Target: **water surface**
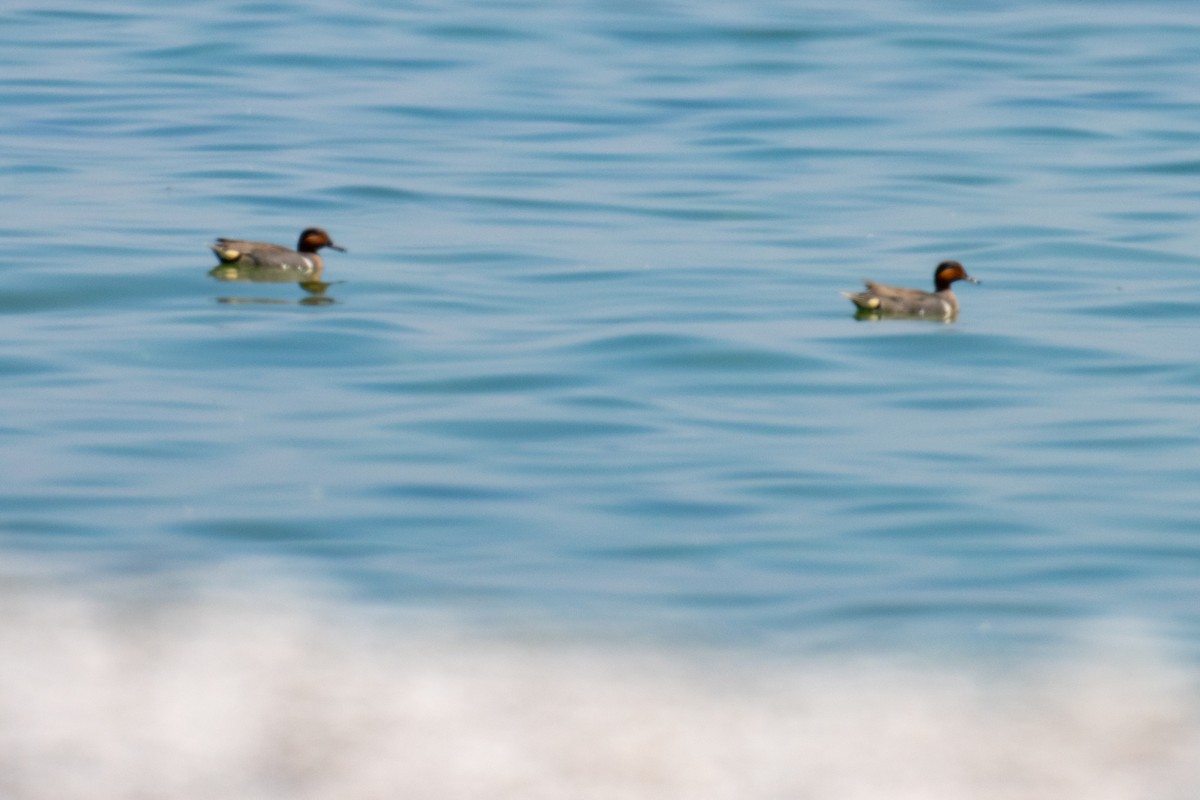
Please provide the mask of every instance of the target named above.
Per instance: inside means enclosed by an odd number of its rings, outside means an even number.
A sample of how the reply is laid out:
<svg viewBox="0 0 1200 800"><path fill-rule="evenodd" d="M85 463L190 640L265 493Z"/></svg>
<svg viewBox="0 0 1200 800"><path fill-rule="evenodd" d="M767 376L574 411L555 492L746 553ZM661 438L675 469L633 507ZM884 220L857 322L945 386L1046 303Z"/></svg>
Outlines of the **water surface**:
<svg viewBox="0 0 1200 800"><path fill-rule="evenodd" d="M202 3L182 12L130 0L107 4L18 5L0 13L0 200L4 205L0 347L2 389L0 535L11 642L1 662L31 693L6 700L17 718L52 720L0 773L15 797L70 796L54 743L72 742L99 796L395 796L561 796L584 784L605 797L867 796L900 786L913 797L1185 797L1200 781L1184 754L1200 735L1193 669L1200 640L1200 426L1193 300L1200 291L1199 193L1200 23L1184 3L989 3L951 12L934 3L478 3ZM325 226L349 253L328 253L321 303L295 284L215 282L206 242L219 235L290 243L308 225ZM984 284L962 287L958 322L858 321L842 296L862 278L922 287L942 258L959 258ZM361 731L410 744L424 726L406 697L447 725L419 781ZM517 744L491 752L510 705L481 710L478 697L523 697ZM715 732L640 769L644 738L675 742L695 728ZM149 735L190 756L147 773L140 741ZM246 717L196 714L256 698L248 734L229 742ZM566 744L537 767L515 755L542 747L551 726ZM96 712L70 715L51 689L66 683ZM563 728L552 699L594 695ZM310 738L265 750L286 717ZM859 720L867 735L819 736L838 720ZM823 767L797 757L817 740L833 743ZM704 676L708 647L737 662ZM342 767L323 773L311 753L334 752ZM909 763L937 764L907 783L897 777ZM749 786L734 752L759 765ZM443 665L476 662L491 679ZM111 709L155 708L132 722ZM572 748L608 743L591 761ZM296 669L298 690L271 682Z"/></svg>

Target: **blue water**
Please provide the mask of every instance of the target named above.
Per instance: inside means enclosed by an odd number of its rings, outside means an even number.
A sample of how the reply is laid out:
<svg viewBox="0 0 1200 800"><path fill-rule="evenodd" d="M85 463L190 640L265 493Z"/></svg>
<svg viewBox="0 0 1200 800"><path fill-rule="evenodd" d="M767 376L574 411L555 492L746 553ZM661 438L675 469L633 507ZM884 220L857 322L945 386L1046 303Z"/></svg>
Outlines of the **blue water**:
<svg viewBox="0 0 1200 800"><path fill-rule="evenodd" d="M0 758L0 783L12 797L91 796L564 797L583 784L605 797L1193 797L1200 724L1194 665L1200 652L1200 363L1194 346L1200 274L1200 18L1181 2L930 3L570 3L199 2L184 8L121 2L10 5L0 12L0 276L0 514L6 673L24 687L0 736L24 741L19 758ZM293 284L215 281L207 242L221 235L290 243L309 225L324 226L349 252L327 252L323 294ZM943 258L961 259L981 285L960 285L957 322L857 321L841 292L866 279L923 287ZM818 767L777 748L793 736L834 753ZM739 662L719 679L682 667L715 652ZM382 739L437 750L400 769ZM318 781L304 753L317 750L339 767ZM640 737L680 743L649 764ZM262 749L279 729L305 732L278 753ZM440 751L419 733L432 717L443 721ZM513 754L566 742L536 766ZM67 683L91 711L80 716L56 692ZM581 714L562 719L563 697L591 697ZM156 708L134 722L111 709ZM497 736L523 732L498 755Z"/></svg>

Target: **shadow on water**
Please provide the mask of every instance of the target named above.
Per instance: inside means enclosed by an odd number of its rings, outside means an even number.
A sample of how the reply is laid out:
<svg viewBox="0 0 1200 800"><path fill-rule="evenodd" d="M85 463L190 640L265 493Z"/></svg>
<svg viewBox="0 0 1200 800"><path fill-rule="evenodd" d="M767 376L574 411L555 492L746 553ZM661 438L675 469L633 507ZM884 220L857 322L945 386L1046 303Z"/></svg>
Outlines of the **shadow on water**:
<svg viewBox="0 0 1200 800"><path fill-rule="evenodd" d="M951 324L957 321L957 315L943 316L891 312L876 310L863 309L859 308L853 314L853 318L857 321L905 320L910 321L943 324Z"/></svg>
<svg viewBox="0 0 1200 800"><path fill-rule="evenodd" d="M227 304L266 304L289 305L294 302L303 305L327 305L335 303L335 299L327 294L327 289L343 281L327 282L320 280L321 274L302 274L288 268L254 266L250 267L222 264L210 270L208 274L218 281L248 283L296 283L307 295L295 301L266 297L236 297L224 296L216 298L218 303Z"/></svg>

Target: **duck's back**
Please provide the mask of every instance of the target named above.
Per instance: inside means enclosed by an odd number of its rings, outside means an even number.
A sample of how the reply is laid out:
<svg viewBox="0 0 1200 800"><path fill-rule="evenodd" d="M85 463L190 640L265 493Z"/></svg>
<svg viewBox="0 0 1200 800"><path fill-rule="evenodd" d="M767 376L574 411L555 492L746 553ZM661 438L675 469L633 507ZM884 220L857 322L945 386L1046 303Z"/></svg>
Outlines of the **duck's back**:
<svg viewBox="0 0 1200 800"><path fill-rule="evenodd" d="M957 300L949 290L938 292L930 292L917 289L880 284L870 281L864 281L866 291L852 295L846 294L858 307L867 310L898 314L929 316L953 316L958 310Z"/></svg>
<svg viewBox="0 0 1200 800"><path fill-rule="evenodd" d="M262 242L218 238L211 247L221 261L228 263L237 263L265 267L296 267L308 269L314 268L319 264L315 260L315 254L304 254L280 245Z"/></svg>
<svg viewBox="0 0 1200 800"><path fill-rule="evenodd" d="M868 280L864 282L868 293L883 300L898 302L919 302L923 300L935 299L936 295L927 291L912 288L900 287L876 283Z"/></svg>

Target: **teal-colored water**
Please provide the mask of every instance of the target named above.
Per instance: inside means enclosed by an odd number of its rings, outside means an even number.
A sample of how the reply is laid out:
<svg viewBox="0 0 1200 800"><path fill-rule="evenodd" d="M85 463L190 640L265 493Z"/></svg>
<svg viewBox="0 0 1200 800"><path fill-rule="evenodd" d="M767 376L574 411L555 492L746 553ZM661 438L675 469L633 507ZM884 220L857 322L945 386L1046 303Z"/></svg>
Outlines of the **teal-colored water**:
<svg viewBox="0 0 1200 800"><path fill-rule="evenodd" d="M152 608L185 585L198 586L197 615L227 613L208 577L254 565L273 580L316 581L350 618L382 609L498 631L569 631L582 640L663 639L663 657L698 641L770 661L843 653L949 659L960 669L1056 656L1091 629L1131 625L1191 665L1200 645L1200 360L1193 345L1200 281L1200 19L1188 3L791 3L304 3L201 2L181 8L130 0L112 3L17 4L0 12L0 279L0 544L12 604L39 606L43 582L109 609L103 586L122 585L120 607ZM291 283L217 282L206 243L217 235L291 243L307 225L325 226L348 253L327 252L323 295ZM1045 787L1047 797L1185 797L1196 768L1142 759L1114 784L1108 738L1059 765L1088 781L1053 783L1033 759L1014 785ZM688 780L712 755L702 748L658 767L663 782L604 783L608 797L736 796L852 796L867 773L894 789L889 762L836 772L846 783L718 780L699 794ZM863 278L927 288L936 262L959 258L983 284L961 285L958 322L858 321L842 296ZM64 649L12 661L32 675L99 635L136 650L141 624L58 611ZM576 755L563 755L529 794L506 772L423 796L567 796ZM1178 718L1155 757L1200 740L1200 704L1153 665L1129 684L1161 686ZM915 788L913 797L1042 797L934 770L946 783ZM363 653L315 669L314 685L351 682L381 665ZM165 647L242 650L244 631L166 635ZM561 693L612 684L556 652ZM1112 711L1127 733L1135 740L1161 716L1151 700ZM546 668L466 649L537 687ZM150 661L145 673L186 696L196 677ZM1131 646L1121 635L1099 655L1066 657L1069 665L1108 663ZM934 718L951 728L978 717L975 697ZM897 698L941 696L927 682L898 680ZM94 697L139 704L89 672ZM54 786L51 765L29 767L28 787ZM980 726L1020 741L1028 720ZM44 617L8 611L36 642ZM741 711L767 715L780 696L767 691ZM274 762L245 747L246 770L270 773ZM775 743L791 729L791 715L760 732ZM332 796L299 777L290 796ZM1047 722L1045 746L1076 735ZM336 781L338 797L382 796ZM465 712L455 730L491 730ZM567 739L592 742L596 731L581 725ZM226 796L187 784L178 796ZM460 692L485 691L452 670ZM712 719L675 718L683 731Z"/></svg>

